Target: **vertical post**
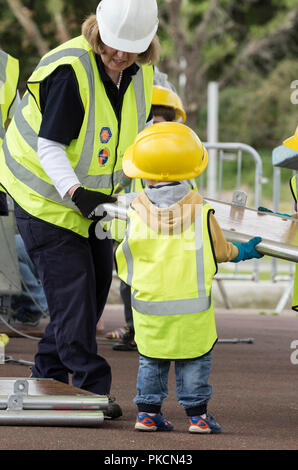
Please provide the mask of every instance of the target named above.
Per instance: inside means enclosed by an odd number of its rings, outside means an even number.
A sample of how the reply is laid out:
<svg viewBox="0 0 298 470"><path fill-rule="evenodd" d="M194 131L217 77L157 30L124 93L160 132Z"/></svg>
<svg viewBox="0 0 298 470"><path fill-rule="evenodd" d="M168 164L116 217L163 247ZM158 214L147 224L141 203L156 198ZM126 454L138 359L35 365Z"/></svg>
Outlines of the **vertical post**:
<svg viewBox="0 0 298 470"><path fill-rule="evenodd" d="M183 103L185 99L185 89L187 81L185 70L187 66L187 63L184 57L181 57L179 61L179 65L180 71L178 79L179 90L179 94L182 101Z"/></svg>
<svg viewBox="0 0 298 470"><path fill-rule="evenodd" d="M210 143L216 143L218 140L218 82L209 82L208 87L208 104L207 127L207 141ZM212 198L216 198L216 169L217 151L214 149L210 149L208 153L209 157L208 165L207 170L207 193L208 197Z"/></svg>

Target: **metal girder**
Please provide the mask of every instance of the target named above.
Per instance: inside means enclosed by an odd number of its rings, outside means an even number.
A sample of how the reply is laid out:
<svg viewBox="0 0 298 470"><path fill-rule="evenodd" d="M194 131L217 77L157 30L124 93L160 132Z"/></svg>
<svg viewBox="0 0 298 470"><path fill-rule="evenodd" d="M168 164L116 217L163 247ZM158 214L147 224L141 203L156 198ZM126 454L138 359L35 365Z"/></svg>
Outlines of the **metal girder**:
<svg viewBox="0 0 298 470"><path fill-rule="evenodd" d="M298 218L281 216L273 213L262 212L255 209L248 208L236 202L230 203L204 198L215 209L215 216L227 240L233 242L243 243L256 236L260 236L263 240L255 248L262 254L298 263ZM95 215L102 215L105 210L110 218L116 218L126 220L129 205L138 193L129 193L124 196L120 196L117 203L109 204L104 204L95 210Z"/></svg>
<svg viewBox="0 0 298 470"><path fill-rule="evenodd" d="M18 425L23 426L65 426L88 427L97 427L101 426L104 420L104 411L108 406L108 396L94 395L90 396L80 395L28 395L29 386L27 379L17 379L14 384L14 389L12 395L0 395L0 425L14 426Z"/></svg>

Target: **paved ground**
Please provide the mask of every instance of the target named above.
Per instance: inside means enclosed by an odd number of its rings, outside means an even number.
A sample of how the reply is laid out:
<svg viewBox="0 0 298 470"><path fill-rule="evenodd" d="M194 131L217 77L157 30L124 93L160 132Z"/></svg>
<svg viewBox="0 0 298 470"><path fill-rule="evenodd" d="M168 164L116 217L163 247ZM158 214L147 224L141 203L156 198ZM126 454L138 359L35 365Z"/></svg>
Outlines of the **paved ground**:
<svg viewBox="0 0 298 470"><path fill-rule="evenodd" d="M141 433L134 430L136 410L133 401L138 363L137 352L121 352L113 351L111 343L99 339L99 345L102 355L109 359L113 373L113 383L112 392L123 409L123 418L109 421L105 420L101 428L33 427L3 426L0 430L0 450L120 450L124 451L145 450L151 452L160 450L179 451L212 450L298 450L298 317L293 315L277 316L261 315L245 312L216 311L216 316L220 340L235 338L254 338L254 343L218 343L214 349L212 373L210 379L213 386L213 395L209 408L222 427L222 434L204 436L192 435L187 432L187 421L183 410L176 401L174 373L171 367L169 388L170 392L163 409L164 415L173 422L175 429L172 433ZM6 348L6 354L29 361L33 360L37 344L34 340L13 336ZM107 306L104 315L104 325L105 331L123 324L123 312L120 306ZM14 363L0 364L0 377L26 377L28 372L26 366ZM8 330L0 323L0 332ZM40 329L35 334L43 333Z"/></svg>

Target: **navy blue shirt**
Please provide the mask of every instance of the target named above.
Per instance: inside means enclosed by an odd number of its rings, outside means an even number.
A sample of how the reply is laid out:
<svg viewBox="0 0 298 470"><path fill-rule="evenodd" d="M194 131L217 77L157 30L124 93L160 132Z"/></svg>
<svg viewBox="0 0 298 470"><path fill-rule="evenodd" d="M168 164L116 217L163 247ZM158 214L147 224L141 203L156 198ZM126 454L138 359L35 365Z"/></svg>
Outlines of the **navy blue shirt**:
<svg viewBox="0 0 298 470"><path fill-rule="evenodd" d="M70 65L61 65L54 72L41 83L40 90L40 95L41 111L43 115L39 135L41 137L58 142L68 146L73 139L77 139L81 128L84 117L84 108L80 97L78 85L75 73ZM119 91L115 84L107 74L103 63L100 56L96 54L96 60L100 76L105 88L107 94L119 122L121 118L121 113L124 95L131 81L132 76L136 74L139 68L135 63L123 71L123 74ZM148 120L152 120L152 109Z"/></svg>

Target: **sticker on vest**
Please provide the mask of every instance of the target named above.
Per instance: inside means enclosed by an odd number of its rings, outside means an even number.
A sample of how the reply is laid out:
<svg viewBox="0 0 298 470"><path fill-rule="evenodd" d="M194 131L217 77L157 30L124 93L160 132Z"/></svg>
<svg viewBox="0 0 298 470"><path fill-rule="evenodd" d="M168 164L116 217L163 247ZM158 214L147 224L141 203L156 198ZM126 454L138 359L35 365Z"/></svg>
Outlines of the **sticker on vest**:
<svg viewBox="0 0 298 470"><path fill-rule="evenodd" d="M107 163L109 157L109 153L108 149L104 149L106 148L99 150L98 160L100 165L103 166Z"/></svg>
<svg viewBox="0 0 298 470"><path fill-rule="evenodd" d="M101 131L100 132L100 142L104 144L108 143L112 136L112 133L110 128L108 127L102 127Z"/></svg>

